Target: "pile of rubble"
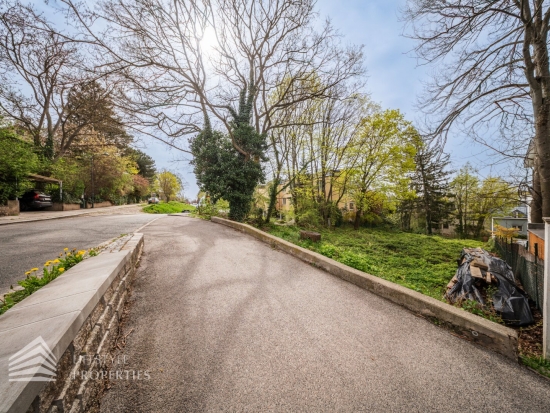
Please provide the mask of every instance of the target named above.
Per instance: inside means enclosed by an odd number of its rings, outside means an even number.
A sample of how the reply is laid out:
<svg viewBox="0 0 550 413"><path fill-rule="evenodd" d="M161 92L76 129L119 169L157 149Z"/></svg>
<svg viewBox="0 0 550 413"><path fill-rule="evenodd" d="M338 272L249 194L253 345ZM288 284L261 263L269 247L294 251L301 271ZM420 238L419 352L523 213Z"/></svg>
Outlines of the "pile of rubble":
<svg viewBox="0 0 550 413"><path fill-rule="evenodd" d="M497 290L492 296L492 304L494 309L508 325L523 326L532 324L534 320L529 306L527 294L518 287L511 267L504 261L491 255L481 248L469 249L464 248L459 262L459 266L453 279L449 282L445 296L451 303L467 300L474 300L483 306L487 306L481 291L491 285L495 286Z"/></svg>

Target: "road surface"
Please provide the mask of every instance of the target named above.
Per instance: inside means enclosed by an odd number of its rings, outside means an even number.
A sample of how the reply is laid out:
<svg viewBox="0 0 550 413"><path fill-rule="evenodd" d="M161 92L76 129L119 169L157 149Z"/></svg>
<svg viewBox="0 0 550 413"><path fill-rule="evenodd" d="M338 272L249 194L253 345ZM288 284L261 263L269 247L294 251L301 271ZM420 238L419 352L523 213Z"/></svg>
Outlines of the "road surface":
<svg viewBox="0 0 550 413"><path fill-rule="evenodd" d="M173 216L157 220L144 229L145 247L129 309L129 317L122 333L127 336L127 345L118 355L118 369L137 372L113 381L101 402L102 412L200 412L209 411L346 412L369 411L423 412L474 411L491 412L548 411L550 404L550 382L504 357L475 346L383 299L229 228L197 219Z"/></svg>
<svg viewBox="0 0 550 413"><path fill-rule="evenodd" d="M17 281L25 277L23 273L34 267L41 268L46 261L56 258L65 247L70 248L87 249L125 233L130 233L159 216L143 213L139 214L134 210L134 214L118 213L107 215L100 213L95 216L89 216L23 223L0 226L0 292L7 292L11 285L16 285Z"/></svg>

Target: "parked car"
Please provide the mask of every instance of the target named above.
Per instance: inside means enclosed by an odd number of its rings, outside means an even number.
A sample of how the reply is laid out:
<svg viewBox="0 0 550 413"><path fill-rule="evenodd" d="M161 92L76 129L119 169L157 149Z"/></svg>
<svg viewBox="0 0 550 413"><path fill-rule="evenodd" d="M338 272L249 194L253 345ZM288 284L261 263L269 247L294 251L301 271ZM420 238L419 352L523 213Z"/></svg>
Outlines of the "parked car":
<svg viewBox="0 0 550 413"><path fill-rule="evenodd" d="M25 211L33 209L40 209L53 206L53 203L50 195L44 193L38 190L34 189L26 192L19 198L20 206L21 211Z"/></svg>
<svg viewBox="0 0 550 413"><path fill-rule="evenodd" d="M160 202L159 198L155 197L152 197L148 199L148 204L159 204Z"/></svg>

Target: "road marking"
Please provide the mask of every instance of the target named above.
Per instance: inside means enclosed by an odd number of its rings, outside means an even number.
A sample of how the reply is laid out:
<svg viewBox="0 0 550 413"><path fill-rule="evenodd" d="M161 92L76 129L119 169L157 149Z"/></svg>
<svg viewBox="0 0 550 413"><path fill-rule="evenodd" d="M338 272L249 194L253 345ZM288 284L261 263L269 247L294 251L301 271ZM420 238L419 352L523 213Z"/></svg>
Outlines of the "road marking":
<svg viewBox="0 0 550 413"><path fill-rule="evenodd" d="M159 219L166 216L167 215L162 215L164 216L160 216L154 219L137 229L134 233L139 233L141 230L149 225Z"/></svg>

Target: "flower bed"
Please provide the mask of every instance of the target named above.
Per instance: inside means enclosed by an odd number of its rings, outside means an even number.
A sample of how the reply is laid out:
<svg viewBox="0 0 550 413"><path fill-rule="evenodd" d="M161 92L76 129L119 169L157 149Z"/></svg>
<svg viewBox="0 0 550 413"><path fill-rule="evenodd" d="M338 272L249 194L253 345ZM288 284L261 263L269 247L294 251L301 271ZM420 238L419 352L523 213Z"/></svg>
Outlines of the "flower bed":
<svg viewBox="0 0 550 413"><path fill-rule="evenodd" d="M76 265L87 257L98 255L95 249L77 251L76 249L70 250L66 247L63 252L56 259L47 261L44 265L42 274L38 274L39 268L33 268L25 273L26 278L17 282L22 288L6 294L0 302L0 314L5 312L19 302L36 291L49 283L70 268Z"/></svg>

